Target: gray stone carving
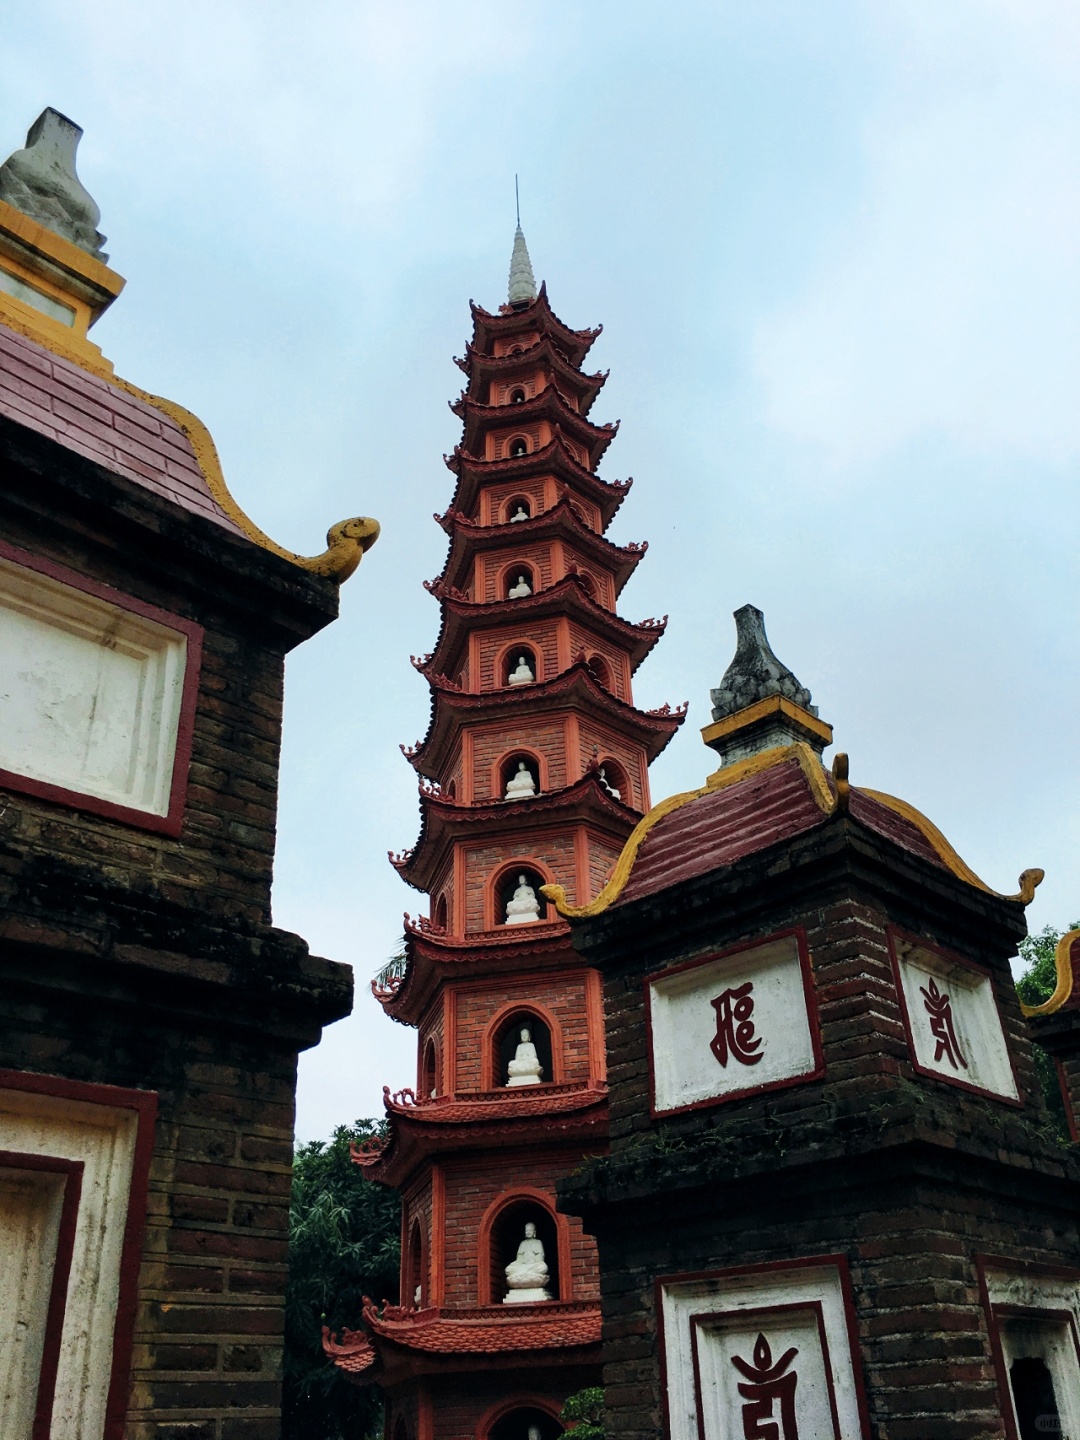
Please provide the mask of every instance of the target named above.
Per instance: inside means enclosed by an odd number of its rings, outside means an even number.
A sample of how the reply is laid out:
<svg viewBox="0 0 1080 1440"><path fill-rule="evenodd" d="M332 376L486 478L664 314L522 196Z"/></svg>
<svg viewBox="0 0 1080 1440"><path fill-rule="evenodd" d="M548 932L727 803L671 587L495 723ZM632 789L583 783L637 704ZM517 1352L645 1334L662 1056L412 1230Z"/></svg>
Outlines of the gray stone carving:
<svg viewBox="0 0 1080 1440"><path fill-rule="evenodd" d="M718 687L710 691L713 721L719 721L767 697L778 694L817 717L819 711L812 703L811 692L800 683L790 669L777 659L768 643L762 612L752 605L746 605L734 613L737 630L737 644L735 654Z"/></svg>
<svg viewBox="0 0 1080 1440"><path fill-rule="evenodd" d="M537 290L530 259L523 233L519 223L515 233L509 278L508 301L511 306L526 304L536 299Z"/></svg>
<svg viewBox="0 0 1080 1440"><path fill-rule="evenodd" d="M26 147L13 153L0 168L0 199L104 263L109 259L101 250L106 238L96 230L101 215L98 207L78 178L76 171L76 149L84 131L68 118L50 107L44 110L28 131Z"/></svg>

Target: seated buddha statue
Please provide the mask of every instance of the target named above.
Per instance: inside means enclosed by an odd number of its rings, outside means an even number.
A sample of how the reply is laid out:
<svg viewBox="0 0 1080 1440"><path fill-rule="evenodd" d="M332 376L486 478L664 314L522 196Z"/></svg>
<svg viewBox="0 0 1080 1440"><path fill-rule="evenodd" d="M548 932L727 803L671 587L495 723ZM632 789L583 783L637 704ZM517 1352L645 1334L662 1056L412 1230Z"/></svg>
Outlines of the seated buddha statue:
<svg viewBox="0 0 1080 1440"><path fill-rule="evenodd" d="M536 785L532 775L524 761L520 759L516 773L512 775L507 783L504 798L510 800L516 800L533 797L536 793Z"/></svg>
<svg viewBox="0 0 1080 1440"><path fill-rule="evenodd" d="M508 678L508 685L513 686L530 683L535 680L535 675L527 660L526 656L520 655L518 659L516 668L511 672Z"/></svg>
<svg viewBox="0 0 1080 1440"><path fill-rule="evenodd" d="M608 780L604 767L600 766L599 777L601 782L604 787L613 798L621 801L621 791Z"/></svg>
<svg viewBox="0 0 1080 1440"><path fill-rule="evenodd" d="M511 523L526 521L531 518L528 512L522 504L519 504L515 512L510 518Z"/></svg>
<svg viewBox="0 0 1080 1440"><path fill-rule="evenodd" d="M507 902L505 923L509 925L534 922L540 919L540 906L534 889L528 882L525 874L519 874L517 887L512 898Z"/></svg>
<svg viewBox="0 0 1080 1440"><path fill-rule="evenodd" d="M531 1032L526 1026L520 1030L520 1038L513 1057L508 1064L508 1076L507 1087L530 1085L542 1083L542 1069L536 1049L531 1039Z"/></svg>
<svg viewBox="0 0 1080 1440"><path fill-rule="evenodd" d="M525 1236L518 1247L515 1259L505 1269L508 1291L503 1303L531 1303L552 1299L547 1287L550 1277L546 1263L543 1246L536 1233L536 1225L529 1221L525 1227Z"/></svg>
<svg viewBox="0 0 1080 1440"><path fill-rule="evenodd" d="M518 575L516 584L508 590L508 598L514 599L519 598L524 598L530 596L533 592L524 575Z"/></svg>

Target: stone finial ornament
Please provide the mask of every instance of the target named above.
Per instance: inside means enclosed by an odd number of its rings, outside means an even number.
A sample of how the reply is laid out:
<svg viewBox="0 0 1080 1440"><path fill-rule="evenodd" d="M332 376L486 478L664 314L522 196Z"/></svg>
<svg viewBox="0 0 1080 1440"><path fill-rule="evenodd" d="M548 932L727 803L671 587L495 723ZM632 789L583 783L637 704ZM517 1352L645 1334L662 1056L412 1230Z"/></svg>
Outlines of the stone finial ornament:
<svg viewBox="0 0 1080 1440"><path fill-rule="evenodd" d="M766 636L763 613L748 603L734 613L737 630L737 644L735 654L718 687L710 691L713 721L719 721L768 697L779 695L816 717L819 711L812 703L811 693L773 653Z"/></svg>
<svg viewBox="0 0 1080 1440"><path fill-rule="evenodd" d="M15 151L0 167L0 199L104 263L109 257L101 251L106 238L96 228L100 219L99 208L78 178L76 171L76 151L83 129L52 107L45 109L29 129L25 148Z"/></svg>
<svg viewBox="0 0 1080 1440"><path fill-rule="evenodd" d="M525 239L519 223L515 233L509 278L508 301L511 306L526 305L537 298L537 288Z"/></svg>

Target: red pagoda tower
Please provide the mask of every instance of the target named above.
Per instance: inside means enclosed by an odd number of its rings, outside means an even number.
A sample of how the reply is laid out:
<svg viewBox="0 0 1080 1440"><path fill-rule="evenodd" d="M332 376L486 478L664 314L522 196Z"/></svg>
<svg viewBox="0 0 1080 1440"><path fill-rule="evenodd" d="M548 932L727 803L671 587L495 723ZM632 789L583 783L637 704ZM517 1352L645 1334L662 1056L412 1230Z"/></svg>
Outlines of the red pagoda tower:
<svg viewBox="0 0 1080 1440"><path fill-rule="evenodd" d="M631 676L663 632L664 621L626 622L615 613L616 600L647 547L614 545L604 534L631 484L602 481L595 471L617 428L587 418L606 377L580 368L600 330L572 331L552 313L544 286L537 290L520 226L515 237L508 302L495 315L472 305L473 338L459 364L468 384L453 408L465 430L448 464L458 480L450 508L438 520L451 540L445 569L427 588L440 602L442 623L435 651L415 663L432 690L432 715L427 737L405 754L420 775L422 826L416 847L391 860L407 882L430 897L430 917L406 922L405 961L384 971L372 988L389 1016L418 1030L417 1086L386 1097L390 1137L355 1157L369 1176L403 1193L401 1306L365 1306L363 1329L326 1342L338 1365L362 1384L376 1379L387 1393L387 1440L546 1440L562 1432L556 1417L567 1395L600 1378L600 1318L596 1248L577 1221L555 1212L555 1182L606 1147L608 1117L599 977L572 950L567 924L544 901L542 885L558 883L581 904L597 894L649 801L648 768L682 721L686 709L643 712L632 705Z"/></svg>

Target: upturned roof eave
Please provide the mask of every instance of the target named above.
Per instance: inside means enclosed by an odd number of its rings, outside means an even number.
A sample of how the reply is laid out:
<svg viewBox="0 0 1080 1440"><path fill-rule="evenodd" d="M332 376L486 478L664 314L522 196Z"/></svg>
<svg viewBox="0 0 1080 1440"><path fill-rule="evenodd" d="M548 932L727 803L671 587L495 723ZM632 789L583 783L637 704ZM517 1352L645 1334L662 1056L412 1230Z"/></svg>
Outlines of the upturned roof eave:
<svg viewBox="0 0 1080 1440"><path fill-rule="evenodd" d="M570 363L548 335L543 335L535 344L516 354L496 356L479 351L469 341L464 358L455 357L455 362L468 378L467 392L472 399L483 402L477 391L477 387L520 369L523 364L545 360L567 386L578 394L581 407L579 413L586 415L609 377L606 371L586 373Z"/></svg>
<svg viewBox="0 0 1080 1440"><path fill-rule="evenodd" d="M584 625L593 629L629 656L632 676L664 633L666 618L659 622L631 622L598 604L571 575L556 584L522 599L487 602L468 602L450 596L442 600L443 614L440 632L430 656L418 669L423 675L455 673L470 634L477 628L525 620L550 618L551 614L570 615Z"/></svg>
<svg viewBox="0 0 1080 1440"><path fill-rule="evenodd" d="M564 431L585 447L589 455L590 469L595 468L618 433L619 421L598 426L570 404L556 385L547 385L532 398L516 405L488 405L466 395L451 404L451 409L463 422L463 436L461 447L466 453L475 454L478 447L477 442L487 429L498 426L519 424L523 426L546 419L554 428Z"/></svg>
<svg viewBox="0 0 1080 1440"><path fill-rule="evenodd" d="M438 676L429 680L432 692L432 711L428 734L414 750L404 752L417 771L431 779L436 779L453 736L446 733L452 715L470 711L475 720L478 712L487 711L492 719L514 707L543 709L550 713L551 701L565 695L590 708L595 718L603 719L644 748L650 764L663 750L685 718L685 709L658 713L642 711L612 695L594 680L583 662L578 662L551 680L518 687L479 692L456 690Z"/></svg>
<svg viewBox="0 0 1080 1440"><path fill-rule="evenodd" d="M492 799L465 806L429 792L420 791L422 821L419 839L401 862L390 859L401 878L418 891L428 893L443 858L445 846L454 833L479 824L490 839L525 829L548 829L572 822L591 822L598 828L607 831L621 848L641 815L609 794L592 771L570 786L523 800Z"/></svg>
<svg viewBox="0 0 1080 1440"><path fill-rule="evenodd" d="M511 541L519 545L531 541L556 537L565 539L611 574L618 598L648 548L647 542L618 546L585 524L574 509L568 497L564 495L557 504L528 520L492 525L482 525L453 510L449 511L451 541L444 569L430 587L446 586L457 587L458 582L466 578L469 563L477 551L501 548Z"/></svg>
<svg viewBox="0 0 1080 1440"><path fill-rule="evenodd" d="M579 367L603 329L602 325L586 330L574 330L559 319L551 307L547 296L546 283L542 283L536 298L529 306L499 314L492 313L470 300L470 309L474 326L472 344L479 350L484 350L484 341L507 336L537 328L540 334L550 334L573 366Z"/></svg>
<svg viewBox="0 0 1080 1440"><path fill-rule="evenodd" d="M580 487L584 496L597 505L604 530L608 527L633 483L630 477L625 481L605 481L567 451L560 432L545 447L524 456L507 457L500 460L486 460L465 451L459 446L443 460L458 479L448 510L468 514L474 509L480 485L515 479L526 480L537 474L551 470L571 488Z"/></svg>

